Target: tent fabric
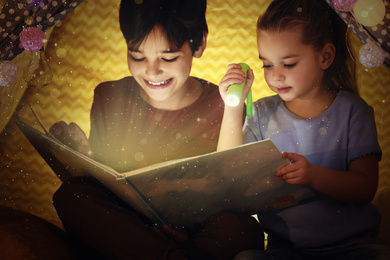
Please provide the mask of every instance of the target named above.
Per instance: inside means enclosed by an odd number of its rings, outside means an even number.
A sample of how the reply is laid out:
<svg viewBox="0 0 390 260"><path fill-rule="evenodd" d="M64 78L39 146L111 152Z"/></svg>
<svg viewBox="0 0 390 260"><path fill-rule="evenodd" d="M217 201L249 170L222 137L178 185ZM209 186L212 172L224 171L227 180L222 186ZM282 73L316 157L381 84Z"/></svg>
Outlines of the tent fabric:
<svg viewBox="0 0 390 260"><path fill-rule="evenodd" d="M0 119L7 118L14 114L39 129L41 128L33 118L29 106L32 106L47 128L57 121L76 122L88 135L89 131L89 114L95 86L103 81L113 80L128 76L126 46L118 25L118 11L120 0L85 0L53 26L47 38L45 53L54 75L52 82L44 88L40 89L27 88L23 94L4 94L0 88ZM255 72L255 80L253 88L253 100L273 94L265 84L261 63L258 58L256 42L256 22L259 15L264 12L271 0L208 0L207 19L209 30L207 48L202 58L194 60L191 75L209 80L217 85L225 73L228 63L247 62ZM9 122L0 135L0 205L6 206L32 213L60 226L61 224L52 203L52 196L61 184L60 180L24 137L14 124ZM374 107L380 145L383 151L383 159L380 163L380 187L390 186L390 147L389 143L390 123L388 100L390 99L388 69L382 65L378 68L368 69L357 63L358 82L360 94L370 105ZM352 51L356 53L362 45L361 40L352 33L351 40L353 47ZM26 52L22 53L12 60L21 66L28 57L24 56ZM19 80L11 88L17 90L25 88L22 76L18 76ZM15 103L20 103L16 108Z"/></svg>

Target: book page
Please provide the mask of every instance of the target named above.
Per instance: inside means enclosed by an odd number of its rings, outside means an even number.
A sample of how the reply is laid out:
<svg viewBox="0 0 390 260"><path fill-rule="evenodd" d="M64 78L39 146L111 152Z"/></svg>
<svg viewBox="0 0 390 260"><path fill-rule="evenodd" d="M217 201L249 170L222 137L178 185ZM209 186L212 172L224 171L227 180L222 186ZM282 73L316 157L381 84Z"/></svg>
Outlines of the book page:
<svg viewBox="0 0 390 260"><path fill-rule="evenodd" d="M311 189L305 186L287 184L276 176L275 172L289 163L283 156L270 139L243 145L227 150L161 163L124 173L120 173L70 148L53 138L44 134L19 120L15 119L17 125L37 150L62 180L70 177L76 174L93 176L118 196L138 211L151 219L157 226L166 224L180 232L185 233L191 229L195 223L200 223L209 216L221 211L244 212L254 214L264 210L272 210L292 206L305 201L313 196Z"/></svg>
<svg viewBox="0 0 390 260"><path fill-rule="evenodd" d="M272 210L296 205L313 196L311 189L304 186L288 184L276 176L276 171L289 163L269 138L259 142L247 144L227 150L174 161L156 167L144 168L136 174L132 172L122 174L145 199L151 207L155 208L167 223L178 231L188 229L195 223L199 223L209 216L220 211L246 212L253 214L263 210ZM127 198L122 195L123 200Z"/></svg>

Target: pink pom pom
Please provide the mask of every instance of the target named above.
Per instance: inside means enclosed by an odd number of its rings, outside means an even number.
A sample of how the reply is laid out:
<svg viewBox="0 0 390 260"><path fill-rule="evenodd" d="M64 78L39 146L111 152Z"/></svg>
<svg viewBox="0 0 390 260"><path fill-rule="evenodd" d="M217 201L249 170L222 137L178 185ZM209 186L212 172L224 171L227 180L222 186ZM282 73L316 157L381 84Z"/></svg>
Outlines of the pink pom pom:
<svg viewBox="0 0 390 260"><path fill-rule="evenodd" d="M353 5L358 1L356 0L331 0L334 5L335 8L340 11L345 12L349 12L353 9Z"/></svg>
<svg viewBox="0 0 390 260"><path fill-rule="evenodd" d="M21 44L25 50L30 50L28 51L36 52L40 50L43 46L45 41L45 35L43 31L35 27L28 27L30 28L26 28L19 34Z"/></svg>

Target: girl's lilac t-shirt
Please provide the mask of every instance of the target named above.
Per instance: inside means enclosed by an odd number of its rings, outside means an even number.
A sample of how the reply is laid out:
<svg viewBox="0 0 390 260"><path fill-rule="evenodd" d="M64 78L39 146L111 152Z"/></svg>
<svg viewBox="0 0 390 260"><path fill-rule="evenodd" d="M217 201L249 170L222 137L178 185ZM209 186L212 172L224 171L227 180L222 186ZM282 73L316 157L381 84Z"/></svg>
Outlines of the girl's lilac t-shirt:
<svg viewBox="0 0 390 260"><path fill-rule="evenodd" d="M243 129L245 143L271 138L280 151L294 152L305 156L312 164L342 171L347 170L349 162L360 157L374 154L380 160L382 154L378 142L373 110L365 101L355 94L341 90L332 105L318 117L310 119L301 118L293 114L286 108L282 99L277 95L260 99L254 103L253 116L247 118ZM318 198L310 202L285 209L259 213L259 219L268 235L270 247L289 246L296 248L315 248L336 246L340 244L377 242L375 235L379 227L380 215L372 204L357 204L342 202L318 193Z"/></svg>

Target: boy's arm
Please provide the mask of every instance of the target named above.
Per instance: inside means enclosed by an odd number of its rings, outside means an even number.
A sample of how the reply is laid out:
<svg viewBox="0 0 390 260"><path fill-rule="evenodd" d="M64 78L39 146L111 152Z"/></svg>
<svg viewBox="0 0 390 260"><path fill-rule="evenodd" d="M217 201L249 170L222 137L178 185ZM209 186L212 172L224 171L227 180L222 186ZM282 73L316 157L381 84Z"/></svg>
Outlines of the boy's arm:
<svg viewBox="0 0 390 260"><path fill-rule="evenodd" d="M243 112L246 98L248 94L254 79L254 75L252 70L249 70L247 74L246 74L241 70L241 66L237 64L229 64L227 72L220 82L219 87L220 93L222 98L225 100L226 92L230 85L235 84L240 84L246 80L241 100L239 105L234 107L225 104L224 114L222 120L219 139L217 149L219 151L235 147L239 145L243 144L242 124L244 119L243 116L244 116Z"/></svg>

